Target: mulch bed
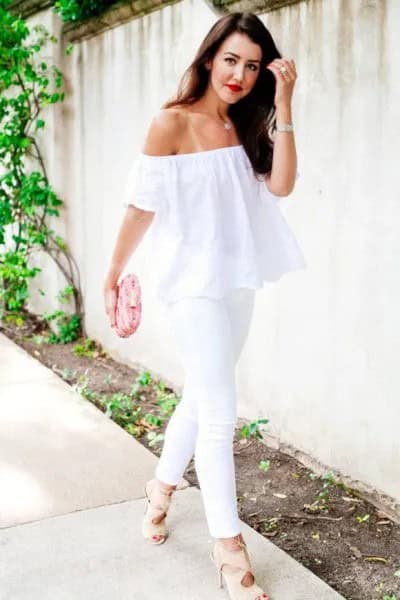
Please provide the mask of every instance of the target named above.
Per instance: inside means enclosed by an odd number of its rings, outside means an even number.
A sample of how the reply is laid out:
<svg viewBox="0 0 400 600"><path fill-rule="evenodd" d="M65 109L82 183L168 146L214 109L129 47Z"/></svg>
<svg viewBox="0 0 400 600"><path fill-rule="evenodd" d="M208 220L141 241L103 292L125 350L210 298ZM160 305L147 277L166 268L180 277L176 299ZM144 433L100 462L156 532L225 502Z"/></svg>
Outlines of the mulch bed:
<svg viewBox="0 0 400 600"><path fill-rule="evenodd" d="M329 489L329 511L314 514L303 506L314 501L323 484L320 478L310 479L310 471L292 457L268 447L258 439L240 440L238 426L234 444L238 502L240 518L318 576L348 600L400 600L400 526L365 500L336 486ZM126 365L117 362L102 352L95 358L77 357L71 351L77 342L58 345L33 343L31 337L40 333L42 324L32 315L23 327L18 328L14 325L0 326L1 331L35 358L51 369L71 385L75 384L82 375L86 374L90 390L109 395L117 392L128 393L139 373ZM143 412L158 413L154 395L149 388L141 402ZM184 478L199 488L193 460L185 471ZM161 451L160 447L151 447L145 434L137 440L159 457ZM270 460L270 466L265 472L259 468L259 462ZM370 516L366 521L358 522L356 517ZM165 430L165 424L157 431L161 433Z"/></svg>

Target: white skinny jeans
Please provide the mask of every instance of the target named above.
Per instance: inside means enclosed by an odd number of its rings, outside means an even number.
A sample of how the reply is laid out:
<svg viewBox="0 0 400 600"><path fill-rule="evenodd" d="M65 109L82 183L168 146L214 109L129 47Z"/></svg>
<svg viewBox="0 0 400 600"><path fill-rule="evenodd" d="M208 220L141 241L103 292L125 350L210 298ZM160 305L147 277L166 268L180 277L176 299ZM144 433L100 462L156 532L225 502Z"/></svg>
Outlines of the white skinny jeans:
<svg viewBox="0 0 400 600"><path fill-rule="evenodd" d="M235 367L248 334L254 303L255 289L235 288L225 298L213 299L206 297L185 297L166 306L166 313L185 373L185 378L182 396L166 428L163 449L155 473L157 478L167 484L176 485L181 479L190 460L194 454L196 471L201 491L209 532L215 538L232 537L238 535L241 530L237 507L235 471L233 452L233 440L237 414Z"/></svg>

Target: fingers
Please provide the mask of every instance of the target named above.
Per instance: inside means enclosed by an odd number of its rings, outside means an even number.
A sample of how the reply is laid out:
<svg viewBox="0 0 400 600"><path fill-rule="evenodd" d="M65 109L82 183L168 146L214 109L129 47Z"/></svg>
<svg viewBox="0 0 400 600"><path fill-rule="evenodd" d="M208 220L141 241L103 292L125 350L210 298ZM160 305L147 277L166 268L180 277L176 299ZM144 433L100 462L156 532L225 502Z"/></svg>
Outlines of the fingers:
<svg viewBox="0 0 400 600"><path fill-rule="evenodd" d="M266 67L273 71L276 76L283 81L289 81L297 79L297 74L294 61L292 59L280 58L276 58L270 63ZM283 67L287 68L286 72L282 72L280 69Z"/></svg>
<svg viewBox="0 0 400 600"><path fill-rule="evenodd" d="M115 312L113 309L109 314L110 324L111 328L114 328L116 325L116 321Z"/></svg>
<svg viewBox="0 0 400 600"><path fill-rule="evenodd" d="M283 74L286 75L290 74L292 78L296 78L296 72L295 65L293 60L289 59L281 58L283 59L277 59L279 69L284 66L288 70Z"/></svg>
<svg viewBox="0 0 400 600"><path fill-rule="evenodd" d="M115 312L112 307L107 307L106 309L106 313L109 319L110 326L113 327L115 326Z"/></svg>
<svg viewBox="0 0 400 600"><path fill-rule="evenodd" d="M117 301L116 294L116 288L106 288L104 292L104 298L106 314L108 315L110 321L110 325L112 328L116 326L116 299Z"/></svg>
<svg viewBox="0 0 400 600"><path fill-rule="evenodd" d="M110 321L110 325L112 328L116 326L116 309L115 305L112 305L109 309L109 313L108 311Z"/></svg>

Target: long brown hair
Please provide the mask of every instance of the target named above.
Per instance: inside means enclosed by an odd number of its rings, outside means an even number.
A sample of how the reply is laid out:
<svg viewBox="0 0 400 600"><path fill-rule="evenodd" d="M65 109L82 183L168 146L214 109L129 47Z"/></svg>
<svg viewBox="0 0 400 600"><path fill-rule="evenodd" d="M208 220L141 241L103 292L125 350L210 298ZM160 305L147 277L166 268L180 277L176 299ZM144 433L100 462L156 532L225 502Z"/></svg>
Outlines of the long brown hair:
<svg viewBox="0 0 400 600"><path fill-rule="evenodd" d="M170 100L163 104L162 109L180 105L190 105L200 98L205 93L210 75L210 71L206 69L205 63L214 57L220 46L227 37L234 32L246 34L252 41L261 47L262 55L259 74L252 90L248 95L236 103L229 106L228 115L235 125L238 136L249 158L255 172L265 175L272 169L273 141L270 135L275 128L276 124L274 100L275 90L275 75L265 66L272 61L281 56L270 33L263 23L253 12L234 12L219 19L211 28L201 44L192 62L185 71L179 83L176 95Z"/></svg>

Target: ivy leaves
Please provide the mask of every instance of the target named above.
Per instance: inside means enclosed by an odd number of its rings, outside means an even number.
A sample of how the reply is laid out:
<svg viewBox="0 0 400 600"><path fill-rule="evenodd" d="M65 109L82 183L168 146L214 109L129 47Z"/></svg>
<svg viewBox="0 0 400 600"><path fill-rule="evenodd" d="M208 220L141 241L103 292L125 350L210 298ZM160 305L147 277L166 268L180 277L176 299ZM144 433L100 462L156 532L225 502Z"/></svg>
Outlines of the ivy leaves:
<svg viewBox="0 0 400 600"><path fill-rule="evenodd" d="M45 46L58 41L41 23L29 28L25 20L7 10L10 0L0 0L0 309L0 316L22 315L28 296L28 283L41 269L31 265L33 253L42 251L52 258L73 290L73 298L78 314L82 311L81 292L73 286L75 278L79 278L76 264L69 252L67 245L50 226L50 218L60 216L59 209L63 204L49 182L44 158L41 152L39 141L46 124L43 114L47 111L48 107L64 100L62 72L54 65L50 65L43 57ZM75 318L80 328L80 313Z"/></svg>

